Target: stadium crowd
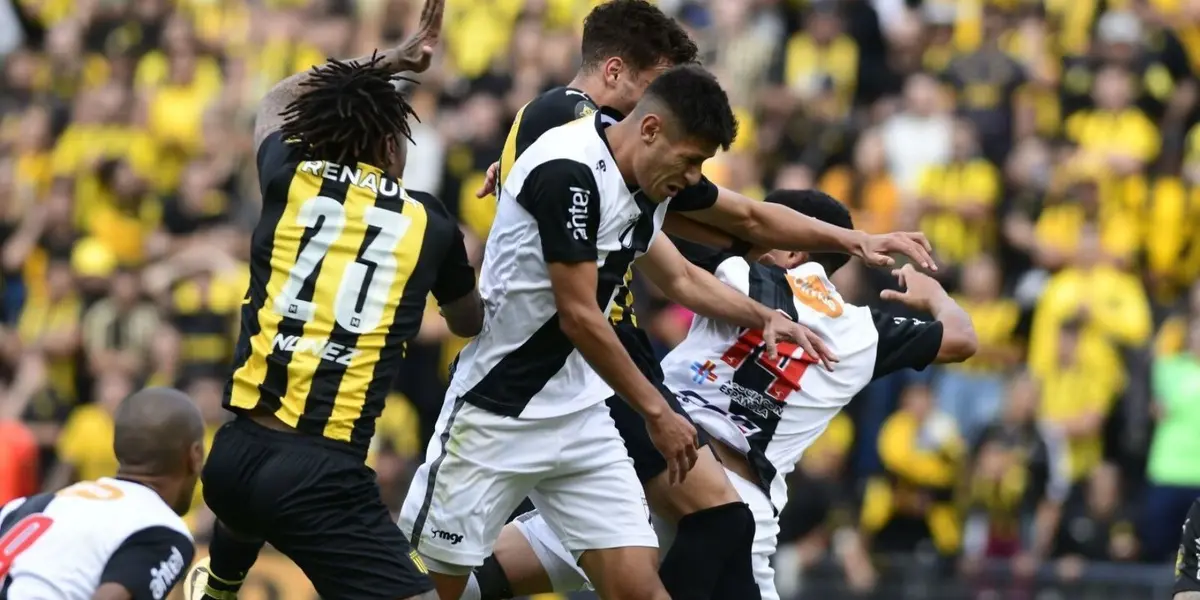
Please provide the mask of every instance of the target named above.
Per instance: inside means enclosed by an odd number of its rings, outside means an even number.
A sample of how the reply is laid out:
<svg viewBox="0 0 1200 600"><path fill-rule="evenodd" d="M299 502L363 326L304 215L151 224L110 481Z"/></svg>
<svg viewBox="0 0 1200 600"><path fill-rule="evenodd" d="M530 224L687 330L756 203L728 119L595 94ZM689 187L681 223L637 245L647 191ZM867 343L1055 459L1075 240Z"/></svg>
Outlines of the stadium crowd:
<svg viewBox="0 0 1200 600"><path fill-rule="evenodd" d="M1200 490L1200 147L1200 1L1183 0L660 0L691 32L734 103L742 126L735 146L705 167L712 181L755 198L774 188L820 188L851 206L857 226L872 232L919 227L935 246L941 279L973 317L981 345L979 355L960 367L895 374L870 386L831 426L798 468L777 558L782 590L796 590L803 569L834 563L854 589L871 589L880 579L870 555L933 556L944 571L973 576L999 564L1021 577L1080 578L1090 563L1171 563L1185 512ZM275 81L331 57L355 56L398 39L412 27L421 3L410 0L20 0L0 20L3 78L0 96L0 373L0 501L114 473L112 410L130 392L148 384L178 385L199 403L212 432L226 417L220 405L246 281L249 233L260 213L249 124L258 99ZM494 213L494 198L476 195L518 109L542 90L565 83L575 71L579 29L590 0L451 0L435 65L413 94L417 115L405 184L438 195L460 219L477 265ZM442 402L449 363L461 346L431 307L382 418L371 459L390 505L401 502ZM691 315L639 283L638 312L664 354L687 333ZM834 278L847 299L870 305L892 278L858 266ZM201 539L213 521L198 498L189 522Z"/></svg>

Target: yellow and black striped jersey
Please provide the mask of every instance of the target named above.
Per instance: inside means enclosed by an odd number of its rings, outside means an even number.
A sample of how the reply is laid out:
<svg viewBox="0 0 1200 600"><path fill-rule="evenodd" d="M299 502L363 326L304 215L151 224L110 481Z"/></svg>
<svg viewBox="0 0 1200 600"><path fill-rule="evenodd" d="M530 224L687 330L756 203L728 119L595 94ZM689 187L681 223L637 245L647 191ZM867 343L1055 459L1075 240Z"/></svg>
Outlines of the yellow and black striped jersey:
<svg viewBox="0 0 1200 600"><path fill-rule="evenodd" d="M545 92L527 104L517 113L506 140L499 165L499 181L503 182L507 178L509 168L530 145L549 130L599 111L603 113L603 119L610 123L622 120L625 116L611 107L599 107L589 95L581 90L568 87L558 87ZM668 211L681 212L706 209L714 205L717 199L718 188L706 178L702 178L700 184L686 188L669 201ZM611 323L637 325L633 309L633 295L630 288L633 272L631 267L625 274L623 284L615 295L613 308L609 316Z"/></svg>
<svg viewBox="0 0 1200 600"><path fill-rule="evenodd" d="M350 444L365 455L406 347L404 343L418 332L429 292L443 305L463 297L475 288L475 270L470 266L457 222L437 199L427 193L405 190L403 183L370 164L340 165L329 161L308 160L276 132L264 141L257 156L264 211L253 235L249 286L242 308L241 329L224 405L236 412L263 408L299 431Z"/></svg>

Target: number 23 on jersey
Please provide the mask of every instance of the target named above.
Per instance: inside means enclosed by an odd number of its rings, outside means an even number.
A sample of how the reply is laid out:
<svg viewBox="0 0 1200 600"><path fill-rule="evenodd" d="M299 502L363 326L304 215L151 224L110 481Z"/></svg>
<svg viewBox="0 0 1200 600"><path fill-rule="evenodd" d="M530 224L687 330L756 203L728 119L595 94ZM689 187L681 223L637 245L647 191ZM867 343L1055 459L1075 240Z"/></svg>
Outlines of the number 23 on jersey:
<svg viewBox="0 0 1200 600"><path fill-rule="evenodd" d="M391 288L396 278L399 265L395 250L412 225L412 219L405 215L375 206L365 206L362 215L367 229L360 248L341 247L347 223L347 209L341 202L327 196L319 195L303 201L299 210L296 224L305 228L306 244L302 239L300 249L280 293L275 296L274 307L278 314L308 322L313 320L321 309L331 309L334 323L352 333L366 333L378 327L383 317ZM351 253L354 258L345 267L331 306L319 306L315 302L300 299L306 284L328 258L332 250Z"/></svg>

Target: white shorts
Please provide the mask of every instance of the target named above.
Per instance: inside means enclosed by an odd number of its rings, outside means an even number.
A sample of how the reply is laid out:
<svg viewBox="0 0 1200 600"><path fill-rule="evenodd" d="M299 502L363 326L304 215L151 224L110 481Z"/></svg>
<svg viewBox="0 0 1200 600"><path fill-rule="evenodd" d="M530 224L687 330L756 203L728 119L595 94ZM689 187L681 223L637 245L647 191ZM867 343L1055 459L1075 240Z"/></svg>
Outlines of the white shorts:
<svg viewBox="0 0 1200 600"><path fill-rule="evenodd" d="M733 472L726 470L727 475L736 490L754 514L756 530L752 548L752 563L755 579L760 589L762 600L779 600L770 559L775 553L779 528L769 496L757 486ZM556 593L567 593L591 589L588 579L571 555L558 540L552 528L535 511L518 517L513 523L530 544L547 573ZM665 522L655 519L655 525L662 547L669 547L674 537L674 528Z"/></svg>
<svg viewBox="0 0 1200 600"><path fill-rule="evenodd" d="M605 404L600 403L576 413L548 419L522 419L502 416L457 400L445 404L424 462L415 475L402 508L398 525L432 570L459 576L484 563L509 516L527 496L533 501L558 539L575 558L587 550L626 547L657 547L657 539L650 524L648 505L628 454Z"/></svg>

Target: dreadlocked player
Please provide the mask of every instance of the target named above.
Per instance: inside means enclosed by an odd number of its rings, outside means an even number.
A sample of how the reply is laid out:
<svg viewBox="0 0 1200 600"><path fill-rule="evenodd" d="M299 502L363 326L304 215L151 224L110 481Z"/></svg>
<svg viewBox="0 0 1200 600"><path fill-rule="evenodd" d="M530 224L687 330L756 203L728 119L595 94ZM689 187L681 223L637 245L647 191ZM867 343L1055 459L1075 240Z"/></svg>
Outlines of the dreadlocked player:
<svg viewBox="0 0 1200 600"><path fill-rule="evenodd" d="M401 47L350 62L332 61L278 83L261 102L255 132L263 212L253 238L250 285L243 305L241 334L223 404L237 417L218 432L202 476L205 501L218 518L209 560L198 564L186 579L190 599L232 599L266 541L298 564L322 598L386 600L436 597L426 570L392 521L364 457L407 340L417 332L429 292L437 298L451 330L461 336L475 336L482 324L482 307L457 223L434 196L405 189L401 181L412 110L396 87L398 72L425 70L442 21L443 0L426 0L420 31Z"/></svg>

